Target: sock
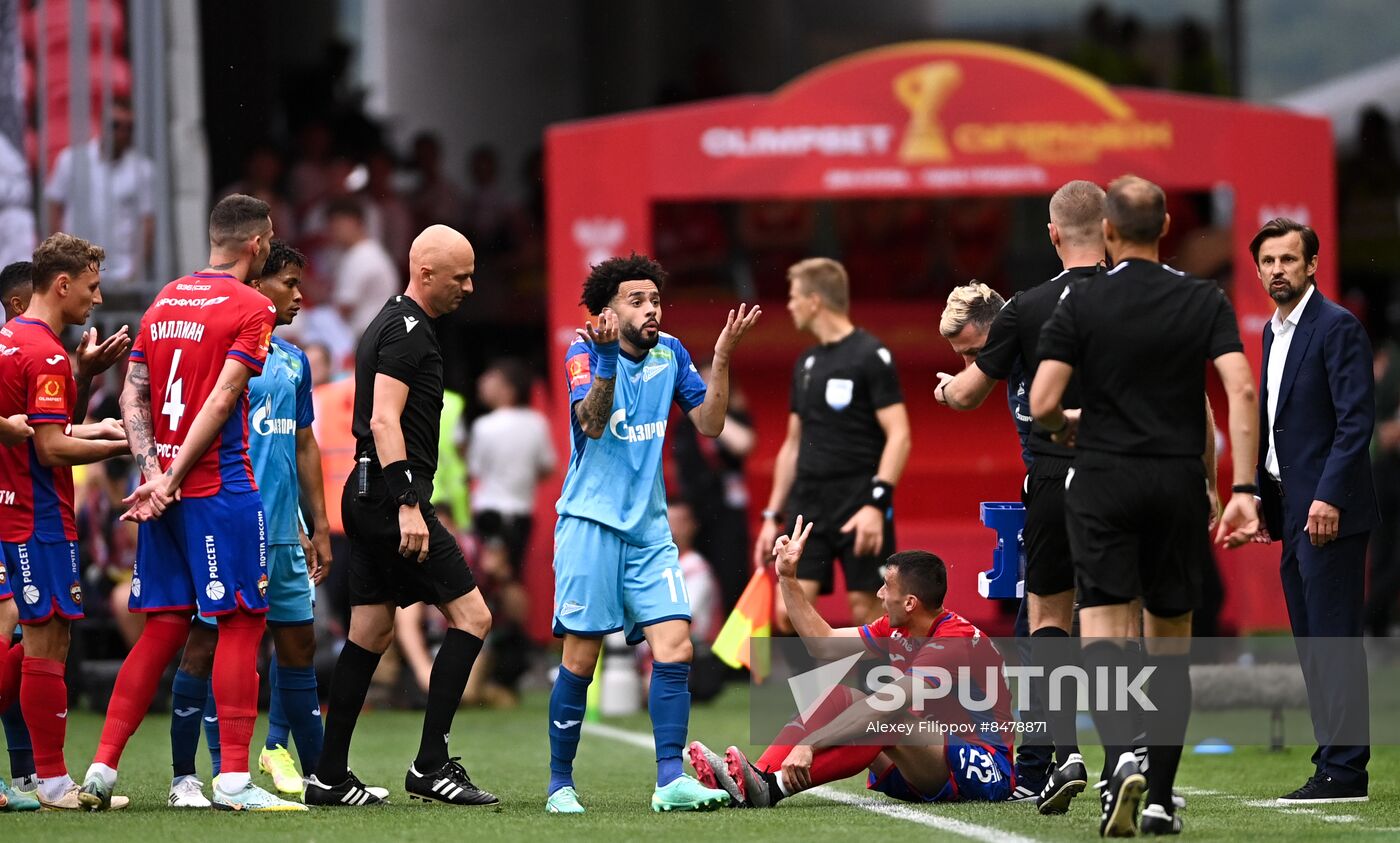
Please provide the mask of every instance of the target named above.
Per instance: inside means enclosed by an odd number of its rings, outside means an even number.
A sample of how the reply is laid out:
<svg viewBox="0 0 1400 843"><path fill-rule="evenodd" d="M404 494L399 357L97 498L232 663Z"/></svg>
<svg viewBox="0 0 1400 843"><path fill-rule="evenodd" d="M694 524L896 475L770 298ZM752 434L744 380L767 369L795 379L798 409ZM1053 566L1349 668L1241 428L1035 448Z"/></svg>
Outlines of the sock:
<svg viewBox="0 0 1400 843"><path fill-rule="evenodd" d="M319 763L324 737L324 729L321 717L316 673L314 667L288 667L274 664L272 672L277 676L277 684L273 689L273 700L280 700L280 708L289 724L303 771L315 770ZM283 747L288 747L285 729L281 738ZM274 732L269 728L269 743Z"/></svg>
<svg viewBox="0 0 1400 843"><path fill-rule="evenodd" d="M350 741L374 673L381 658L380 654L365 649L347 639L340 653L328 695L328 711L325 724L323 750L315 773L321 783L334 786L347 779L347 760Z"/></svg>
<svg viewBox="0 0 1400 843"><path fill-rule="evenodd" d="M24 648L22 643L15 643L0 652L0 715L8 710L18 699L21 672L24 655Z"/></svg>
<svg viewBox="0 0 1400 843"><path fill-rule="evenodd" d="M851 745L847 746L833 746L816 748L810 773L813 787L848 778L862 772L872 764L885 747L877 745Z"/></svg>
<svg viewBox="0 0 1400 843"><path fill-rule="evenodd" d="M264 749L273 750L280 746L285 749L290 748L290 724L287 719L284 703L280 693L280 681L278 664L275 658L268 666L267 679L270 689L268 716L268 732L264 744Z"/></svg>
<svg viewBox="0 0 1400 843"><path fill-rule="evenodd" d="M24 718L22 707L17 697L15 702L0 717L8 749L11 776L15 779L36 775L31 739Z"/></svg>
<svg viewBox="0 0 1400 843"><path fill-rule="evenodd" d="M23 678L20 689L26 721L34 746L33 754L38 775L42 778L52 778L67 775L64 756L67 716L67 689L64 677L65 665L54 660L26 657L23 663Z"/></svg>
<svg viewBox="0 0 1400 843"><path fill-rule="evenodd" d="M1055 749L1056 766L1065 764L1071 754L1078 753L1075 696L1076 690L1070 683L1061 683L1060 694L1055 694L1053 706L1049 677L1054 668L1064 665L1067 659L1077 655L1068 641L1068 631L1055 627L1046 626L1031 633L1032 664L1045 669L1045 678L1036 681L1036 685L1043 689L1040 697L1050 739Z"/></svg>
<svg viewBox="0 0 1400 843"><path fill-rule="evenodd" d="M212 678L206 681L206 699L201 718L207 746L211 761L212 777L218 777L222 771L222 763L221 740L219 716L213 689Z"/></svg>
<svg viewBox="0 0 1400 843"><path fill-rule="evenodd" d="M68 774L64 774L46 779L41 777L38 781L38 791L41 798L51 802L58 800L75 784Z"/></svg>
<svg viewBox="0 0 1400 843"><path fill-rule="evenodd" d="M256 724L260 678L257 671L257 654L265 629L264 615L236 611L219 619L219 637L215 652L212 681L221 745L221 776L228 772L249 773L249 750Z"/></svg>
<svg viewBox="0 0 1400 843"><path fill-rule="evenodd" d="M561 788L574 786L572 768L580 740L580 727L585 715L588 688L592 681L592 675L580 676L574 674L561 664L551 693L549 705L550 777L547 794L552 794Z"/></svg>
<svg viewBox="0 0 1400 843"><path fill-rule="evenodd" d="M666 785L683 775L682 754L688 729L691 697L688 686L690 664L655 661L650 682L648 706L653 732L657 763L657 787Z"/></svg>
<svg viewBox="0 0 1400 843"><path fill-rule="evenodd" d="M1174 813L1172 789L1183 751L1183 743L1191 711L1192 693L1189 655L1148 655L1146 662L1156 668L1149 684L1150 697L1158 710L1148 713L1148 741L1150 761L1148 776L1149 793L1147 802L1163 806L1169 814Z"/></svg>
<svg viewBox="0 0 1400 843"><path fill-rule="evenodd" d="M420 744L414 766L420 773L429 773L436 770L449 760L448 741L455 713L461 704L462 696L473 666L484 644L482 639L464 630L449 628L433 662Z"/></svg>
<svg viewBox="0 0 1400 843"><path fill-rule="evenodd" d="M184 645L189 629L188 615L161 612L149 614L140 637L120 668L112 693L94 761L116 768L128 740L141 723L152 702L160 679L174 655Z"/></svg>
<svg viewBox="0 0 1400 843"><path fill-rule="evenodd" d="M210 681L206 678L198 678L182 670L177 670L172 685L172 712L170 732L173 774L175 778L196 774L196 755L199 742L200 726L205 712Z"/></svg>
<svg viewBox="0 0 1400 843"><path fill-rule="evenodd" d="M1132 753L1131 744L1134 732L1133 715L1132 711L1115 711L1112 687L1116 668L1127 665L1128 657L1118 640L1108 639L1085 639L1089 642L1083 647L1082 654L1084 666L1089 678L1089 698L1092 717L1104 746L1105 758L1102 779L1107 780L1117 765L1121 755L1125 752ZM1106 669L1108 706L1099 707L1100 668Z"/></svg>
<svg viewBox="0 0 1400 843"><path fill-rule="evenodd" d="M235 795L246 787L250 781L250 774L246 772L228 772L220 775L216 786L220 792L226 795Z"/></svg>

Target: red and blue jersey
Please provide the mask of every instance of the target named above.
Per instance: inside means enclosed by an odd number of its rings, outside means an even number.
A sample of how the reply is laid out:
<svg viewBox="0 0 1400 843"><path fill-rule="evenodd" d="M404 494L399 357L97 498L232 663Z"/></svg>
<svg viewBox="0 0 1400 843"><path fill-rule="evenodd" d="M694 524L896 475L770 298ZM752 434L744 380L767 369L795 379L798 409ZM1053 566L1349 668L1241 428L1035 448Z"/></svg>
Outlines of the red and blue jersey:
<svg viewBox="0 0 1400 843"><path fill-rule="evenodd" d="M70 425L76 396L76 385L67 351L48 323L19 316L0 328L0 417L26 413L31 426L50 424ZM27 542L35 539L52 542L76 540L72 470L66 466L42 466L32 439L23 444L0 448L0 542Z"/></svg>
<svg viewBox="0 0 1400 843"><path fill-rule="evenodd" d="M131 353L131 360L148 365L155 446L162 471L172 464L200 408L217 387L219 375L227 359L235 359L260 375L267 355L276 313L265 296L226 273L198 272L166 284L144 316ZM201 456L180 486L184 497L207 497L223 492L245 492L257 489L248 452L248 397L246 388L232 413L208 450Z"/></svg>

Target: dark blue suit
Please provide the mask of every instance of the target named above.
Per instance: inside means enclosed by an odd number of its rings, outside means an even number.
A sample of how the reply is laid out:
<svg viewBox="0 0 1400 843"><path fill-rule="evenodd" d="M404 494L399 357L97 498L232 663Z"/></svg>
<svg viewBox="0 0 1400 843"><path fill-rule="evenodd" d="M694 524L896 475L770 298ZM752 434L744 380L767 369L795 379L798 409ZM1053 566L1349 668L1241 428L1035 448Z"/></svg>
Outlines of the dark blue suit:
<svg viewBox="0 0 1400 843"><path fill-rule="evenodd" d="M1372 351L1364 329L1353 315L1314 289L1296 325L1280 381L1273 431L1281 483L1275 486L1265 468L1269 442L1267 375L1274 334L1271 323L1264 327L1260 406L1261 418L1258 460L1263 520L1273 539L1282 541L1281 576L1291 623L1306 679L1318 750L1312 758L1319 772L1342 782L1364 781L1369 757L1366 665L1360 639L1363 633L1365 556L1369 533L1379 519L1368 453L1375 417ZM1314 547L1305 532L1309 509L1316 499L1339 508L1338 538L1323 547ZM1308 642L1323 636L1331 641Z"/></svg>

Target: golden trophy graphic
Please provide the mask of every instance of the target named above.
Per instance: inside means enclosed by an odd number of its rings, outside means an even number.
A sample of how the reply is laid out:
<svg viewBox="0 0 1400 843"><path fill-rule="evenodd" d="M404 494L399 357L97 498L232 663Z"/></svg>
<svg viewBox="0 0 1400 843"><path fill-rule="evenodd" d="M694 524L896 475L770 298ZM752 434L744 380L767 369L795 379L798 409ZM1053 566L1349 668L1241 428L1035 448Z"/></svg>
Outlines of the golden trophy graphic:
<svg viewBox="0 0 1400 843"><path fill-rule="evenodd" d="M935 115L961 81L961 72L957 64L949 61L936 61L913 68L898 75L893 82L894 93L910 112L911 116L899 153L902 160L909 162L946 161L951 157L949 148Z"/></svg>

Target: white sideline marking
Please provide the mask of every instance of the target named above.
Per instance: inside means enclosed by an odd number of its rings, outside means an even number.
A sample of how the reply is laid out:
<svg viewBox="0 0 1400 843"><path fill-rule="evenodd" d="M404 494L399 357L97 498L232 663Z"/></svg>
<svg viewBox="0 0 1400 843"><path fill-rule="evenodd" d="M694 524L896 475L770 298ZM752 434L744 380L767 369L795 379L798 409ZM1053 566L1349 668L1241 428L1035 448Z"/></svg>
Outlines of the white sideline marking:
<svg viewBox="0 0 1400 843"><path fill-rule="evenodd" d="M893 819L910 822L986 843L1035 843L1035 839L982 825L925 812L822 786L806 792L814 796L855 807ZM655 749L651 736L597 723L584 723L584 730L612 740L649 750Z"/></svg>
<svg viewBox="0 0 1400 843"><path fill-rule="evenodd" d="M1220 791L1208 789L1179 786L1175 786L1175 790L1180 794L1186 796L1214 796L1221 795Z"/></svg>
<svg viewBox="0 0 1400 843"><path fill-rule="evenodd" d="M1278 804L1276 800L1244 800L1240 803L1248 807L1271 809L1284 814L1310 816L1325 822L1334 823L1352 823L1360 821L1360 816L1348 814L1330 814L1313 808L1300 806L1294 807Z"/></svg>

